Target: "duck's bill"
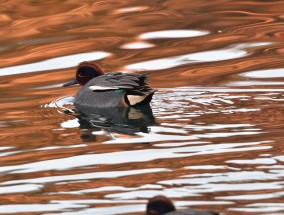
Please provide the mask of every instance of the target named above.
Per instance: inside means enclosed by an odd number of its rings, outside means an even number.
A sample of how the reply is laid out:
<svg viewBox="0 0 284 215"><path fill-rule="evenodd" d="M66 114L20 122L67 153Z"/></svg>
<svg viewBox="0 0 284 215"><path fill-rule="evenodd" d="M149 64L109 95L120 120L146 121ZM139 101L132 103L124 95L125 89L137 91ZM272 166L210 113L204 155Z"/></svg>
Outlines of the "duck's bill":
<svg viewBox="0 0 284 215"><path fill-rule="evenodd" d="M73 85L78 84L77 80L75 79L72 80L64 84L63 83L63 87L65 87Z"/></svg>

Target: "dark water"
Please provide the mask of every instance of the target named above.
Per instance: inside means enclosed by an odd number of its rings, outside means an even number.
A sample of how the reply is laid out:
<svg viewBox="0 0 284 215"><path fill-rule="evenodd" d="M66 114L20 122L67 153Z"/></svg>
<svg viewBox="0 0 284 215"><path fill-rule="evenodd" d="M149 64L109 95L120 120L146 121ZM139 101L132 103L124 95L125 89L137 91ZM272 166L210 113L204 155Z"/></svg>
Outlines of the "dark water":
<svg viewBox="0 0 284 215"><path fill-rule="evenodd" d="M0 5L0 76L0 98L1 102L0 135L0 214L102 214L143 214L147 199L157 194L164 194L173 199L179 208L209 209L228 214L259 214L274 215L284 214L284 148L283 143L284 111L284 46L283 13L284 1L243 1L221 0L215 1L171 0L121 1L31 0L1 0ZM158 89L149 110L118 109L107 111L98 111L93 118L67 113L68 108L72 108L72 97L79 87L61 88L61 84L71 79L77 64L84 60L97 62L107 71L148 72L151 86Z"/></svg>

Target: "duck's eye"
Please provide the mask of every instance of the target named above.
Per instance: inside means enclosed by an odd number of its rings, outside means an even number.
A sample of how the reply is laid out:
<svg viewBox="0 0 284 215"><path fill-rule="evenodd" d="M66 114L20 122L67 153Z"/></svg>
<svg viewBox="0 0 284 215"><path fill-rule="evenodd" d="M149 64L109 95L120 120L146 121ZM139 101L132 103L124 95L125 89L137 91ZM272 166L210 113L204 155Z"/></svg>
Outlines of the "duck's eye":
<svg viewBox="0 0 284 215"><path fill-rule="evenodd" d="M87 66L84 66L80 67L78 71L78 75L81 76L93 78L96 76L96 70L94 68Z"/></svg>

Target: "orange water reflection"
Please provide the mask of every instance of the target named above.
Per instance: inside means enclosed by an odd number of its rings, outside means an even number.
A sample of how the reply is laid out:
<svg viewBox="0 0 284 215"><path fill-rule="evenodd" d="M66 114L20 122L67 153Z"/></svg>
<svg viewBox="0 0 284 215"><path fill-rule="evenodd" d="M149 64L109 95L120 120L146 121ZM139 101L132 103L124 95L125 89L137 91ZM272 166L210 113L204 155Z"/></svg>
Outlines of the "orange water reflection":
<svg viewBox="0 0 284 215"><path fill-rule="evenodd" d="M158 194L164 194L174 199L179 207L213 210L228 214L284 214L283 153L283 89L284 79L282 7L284 1L196 1L188 0L104 1L76 0L58 1L13 0L0 2L0 77L1 104L0 135L0 203L0 213L19 214L142 214L147 199ZM99 113L94 117L81 117L72 112L72 96L79 87L61 88L61 84L70 79L74 74L74 67L82 60L97 61L107 71L144 72L148 74L151 86L159 89L153 100L150 115L127 110L126 118Z"/></svg>

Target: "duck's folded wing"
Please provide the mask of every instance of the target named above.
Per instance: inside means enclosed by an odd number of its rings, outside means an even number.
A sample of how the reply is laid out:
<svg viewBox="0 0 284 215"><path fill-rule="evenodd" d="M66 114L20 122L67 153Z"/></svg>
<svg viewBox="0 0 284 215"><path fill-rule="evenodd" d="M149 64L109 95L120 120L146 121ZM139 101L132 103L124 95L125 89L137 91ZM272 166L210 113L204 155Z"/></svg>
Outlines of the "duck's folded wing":
<svg viewBox="0 0 284 215"><path fill-rule="evenodd" d="M108 91L112 90L118 93L123 93L123 102L130 106L140 105L144 105L148 104L151 100L153 95L156 90L149 87L146 81L146 75L142 74L122 73L111 73L105 75L99 76L93 79L87 83L90 90L97 91Z"/></svg>
<svg viewBox="0 0 284 215"><path fill-rule="evenodd" d="M100 76L99 76L93 79L89 85L89 89L96 91L116 90L123 89L121 90L125 90L129 93L131 92L134 94L146 94L146 92L153 90L147 85L146 80L146 76L142 74L122 73L110 73L112 74L108 74Z"/></svg>

